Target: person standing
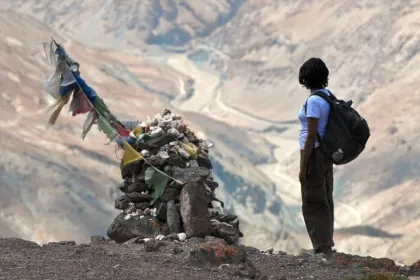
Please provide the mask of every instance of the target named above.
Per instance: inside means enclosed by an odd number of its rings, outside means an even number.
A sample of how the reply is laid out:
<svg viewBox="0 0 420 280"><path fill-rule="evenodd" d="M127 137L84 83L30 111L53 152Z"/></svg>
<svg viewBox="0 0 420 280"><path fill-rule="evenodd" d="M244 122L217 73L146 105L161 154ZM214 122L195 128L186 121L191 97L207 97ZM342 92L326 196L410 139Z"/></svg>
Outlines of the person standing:
<svg viewBox="0 0 420 280"><path fill-rule="evenodd" d="M328 96L332 95L326 88L328 84L329 71L325 63L320 58L311 58L302 65L299 71L299 83L309 90L310 96L302 107L298 115L301 126L299 139L300 145L300 165L299 180L301 184L302 204L302 211L307 231L312 243L315 254L322 253L327 257L332 257L332 249L335 245L333 240L334 224L333 177L333 162L324 155L320 148L320 142L326 131L330 109L330 105L324 98L312 94L318 91L324 92Z"/></svg>

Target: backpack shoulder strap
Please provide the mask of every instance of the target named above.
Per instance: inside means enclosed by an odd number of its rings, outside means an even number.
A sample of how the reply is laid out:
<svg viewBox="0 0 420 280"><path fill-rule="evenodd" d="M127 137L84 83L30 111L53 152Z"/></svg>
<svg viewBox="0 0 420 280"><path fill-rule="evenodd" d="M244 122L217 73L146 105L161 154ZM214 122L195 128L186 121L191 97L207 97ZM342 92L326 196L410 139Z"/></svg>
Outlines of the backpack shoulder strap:
<svg viewBox="0 0 420 280"><path fill-rule="evenodd" d="M314 96L312 95L318 96L322 98L330 104L333 104L335 99L336 99L334 95L329 91L330 95L329 97L325 92L320 91L316 91L312 93L311 96Z"/></svg>
<svg viewBox="0 0 420 280"><path fill-rule="evenodd" d="M329 96L324 92L321 90L316 90L309 96L305 103L304 107L305 111L305 116L307 113L307 103L308 99L312 96L318 96L322 98L326 101L331 105L334 104L334 100L337 98L328 90L328 91L330 94L330 96Z"/></svg>

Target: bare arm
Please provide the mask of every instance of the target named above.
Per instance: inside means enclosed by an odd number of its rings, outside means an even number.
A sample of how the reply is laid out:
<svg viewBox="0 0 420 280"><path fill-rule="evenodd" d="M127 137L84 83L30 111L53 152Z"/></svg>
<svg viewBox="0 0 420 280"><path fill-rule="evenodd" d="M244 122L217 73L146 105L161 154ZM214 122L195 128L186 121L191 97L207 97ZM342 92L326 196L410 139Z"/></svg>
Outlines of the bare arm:
<svg viewBox="0 0 420 280"><path fill-rule="evenodd" d="M301 159L300 166L300 170L306 172L310 156L313 150L315 143L317 137L319 120L318 118L308 117L308 133Z"/></svg>

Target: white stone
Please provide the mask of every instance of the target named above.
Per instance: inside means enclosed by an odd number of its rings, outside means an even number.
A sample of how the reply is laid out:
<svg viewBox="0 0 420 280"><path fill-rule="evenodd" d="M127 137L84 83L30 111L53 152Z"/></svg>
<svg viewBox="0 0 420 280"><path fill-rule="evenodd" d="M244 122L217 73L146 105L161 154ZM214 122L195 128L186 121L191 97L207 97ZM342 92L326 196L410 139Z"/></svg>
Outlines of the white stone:
<svg viewBox="0 0 420 280"><path fill-rule="evenodd" d="M180 233L178 234L177 235L179 240L181 241L185 241L186 239L186 233Z"/></svg>

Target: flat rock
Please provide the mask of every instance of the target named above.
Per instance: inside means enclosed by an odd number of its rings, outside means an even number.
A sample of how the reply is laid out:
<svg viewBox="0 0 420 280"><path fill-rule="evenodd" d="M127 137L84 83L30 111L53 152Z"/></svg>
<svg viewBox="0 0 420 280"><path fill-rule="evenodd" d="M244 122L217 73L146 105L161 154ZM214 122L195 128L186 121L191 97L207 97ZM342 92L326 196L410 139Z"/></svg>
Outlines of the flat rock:
<svg viewBox="0 0 420 280"><path fill-rule="evenodd" d="M184 186L181 192L180 201L181 199L181 207L180 211L185 231L188 238L193 237L203 237L207 236L211 234L213 230L207 206L207 202L205 189L205 185L189 183Z"/></svg>
<svg viewBox="0 0 420 280"><path fill-rule="evenodd" d="M150 202L136 202L138 203L134 203L135 208L139 209L143 211L147 208L149 208L150 204Z"/></svg>
<svg viewBox="0 0 420 280"><path fill-rule="evenodd" d="M206 180L207 177L209 176L210 172L209 170L203 167L198 167L182 168L174 166L172 170L172 176L177 180L182 182L186 184L189 183L195 183Z"/></svg>
<svg viewBox="0 0 420 280"><path fill-rule="evenodd" d="M147 160L150 164L151 165L157 167L161 167L166 163L168 159L164 158L162 158L152 155L152 156L147 159Z"/></svg>
<svg viewBox="0 0 420 280"><path fill-rule="evenodd" d="M176 140L172 135L168 134L162 134L164 135L157 136L147 141L147 144L152 147L155 148L160 148L160 147L168 144L171 142Z"/></svg>
<svg viewBox="0 0 420 280"><path fill-rule="evenodd" d="M126 220L123 218L128 214L124 213L120 213L115 219L108 229L107 236L111 239L119 243L127 241L135 237L148 238L156 236L160 234L160 229L154 226L152 219L148 216L141 218L141 216L131 216L130 219Z"/></svg>
<svg viewBox="0 0 420 280"><path fill-rule="evenodd" d="M135 244L142 243L142 241L143 241L141 237L135 237L128 240L129 241L124 242L124 244L129 245Z"/></svg>
<svg viewBox="0 0 420 280"><path fill-rule="evenodd" d="M144 181L141 181L135 180L134 183L131 184L127 187L126 192L129 193L138 192L147 191L150 189Z"/></svg>
<svg viewBox="0 0 420 280"><path fill-rule="evenodd" d="M372 269L384 269L388 271L397 271L398 268L394 261L390 259L386 258L374 258L369 256L367 257L355 256L347 254L341 253L336 253L334 258L340 263L347 265L358 265Z"/></svg>
<svg viewBox="0 0 420 280"><path fill-rule="evenodd" d="M148 202L152 200L151 195L149 194L142 194L138 192L134 192L132 193L128 193L127 195L129 199L133 202Z"/></svg>

